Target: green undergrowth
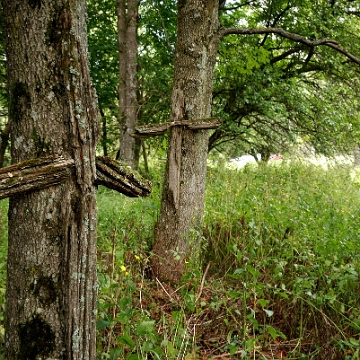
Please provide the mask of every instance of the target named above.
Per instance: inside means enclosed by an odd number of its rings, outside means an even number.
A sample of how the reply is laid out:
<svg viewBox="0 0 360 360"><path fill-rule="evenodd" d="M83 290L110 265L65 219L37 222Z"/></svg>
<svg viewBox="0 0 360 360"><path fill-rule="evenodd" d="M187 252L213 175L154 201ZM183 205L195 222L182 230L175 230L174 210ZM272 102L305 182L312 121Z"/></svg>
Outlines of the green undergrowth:
<svg viewBox="0 0 360 360"><path fill-rule="evenodd" d="M247 167L237 171L221 167L209 168L204 222L201 247L202 260L190 259L187 265L188 272L177 289L150 279L149 258L153 229L158 211L160 193L157 186L150 198L129 200L106 190L99 194L99 247L102 252L99 263L98 359L219 359L224 358L265 359L359 359L360 302L359 269L360 187L351 178L349 169L341 167L325 170L320 167L298 163L277 166Z"/></svg>
<svg viewBox="0 0 360 360"><path fill-rule="evenodd" d="M201 259L188 259L187 272L177 289L151 279L150 261L153 232L160 206L160 179L153 179L153 192L148 198L132 199L104 188L98 188L98 276L99 288L97 334L97 359L189 359L360 359L360 290L359 273L360 185L350 177L350 169L338 166L327 170L313 165L285 163L275 166L248 166L240 170L229 170L222 166L209 168L205 200L205 211L201 243L197 244ZM3 330L6 246L6 204L0 201L2 214L2 232L0 248L0 296L0 340L3 344Z"/></svg>

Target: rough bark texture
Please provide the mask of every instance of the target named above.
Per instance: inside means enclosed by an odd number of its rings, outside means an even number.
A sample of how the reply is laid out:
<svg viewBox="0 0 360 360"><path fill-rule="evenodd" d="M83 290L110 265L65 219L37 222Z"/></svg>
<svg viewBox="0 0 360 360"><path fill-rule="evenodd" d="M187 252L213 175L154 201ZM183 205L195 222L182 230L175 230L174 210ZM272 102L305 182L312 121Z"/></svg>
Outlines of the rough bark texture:
<svg viewBox="0 0 360 360"><path fill-rule="evenodd" d="M137 95L138 91L137 68L136 60L137 58L137 25L138 11L140 0L117 0L118 30L119 58L119 78L120 76L119 91L120 123L120 152L119 159L126 162L132 167L136 166L135 161L135 139L131 137L137 122L138 100Z"/></svg>
<svg viewBox="0 0 360 360"><path fill-rule="evenodd" d="M95 184L102 185L117 191L129 197L138 197L140 196L145 197L151 193L151 182L142 178L140 174L133 170L128 166L110 158L106 157L99 157L96 162L97 170L97 178Z"/></svg>
<svg viewBox="0 0 360 360"><path fill-rule="evenodd" d="M90 83L87 48L86 21L86 0L2 0L7 34L7 49L11 130L11 154L13 163L49 155L61 156L74 161L75 170L63 184L9 198L9 234L6 312L6 341L5 358L9 360L20 359L95 359L96 350L95 343L97 285L96 280L96 201L94 181L96 175L95 160L95 146L98 130L98 116L95 95Z"/></svg>
<svg viewBox="0 0 360 360"><path fill-rule="evenodd" d="M66 181L71 174L74 166L74 161L71 159L66 159L50 156L49 157L32 160L9 166L1 169L0 172L0 199L16 195L35 190L39 190L52 185L60 184Z"/></svg>
<svg viewBox="0 0 360 360"><path fill-rule="evenodd" d="M196 251L199 244L198 231L202 219L204 198L208 141L208 130L192 130L186 127L174 126L170 131L167 166L163 190L161 210L155 233L155 242L153 250L152 267L155 276L162 280L177 283L181 278L184 268L185 259L191 249ZM209 118L211 114L211 104L213 73L219 39L218 0L178 0L178 23L174 81L172 97L171 122Z"/></svg>

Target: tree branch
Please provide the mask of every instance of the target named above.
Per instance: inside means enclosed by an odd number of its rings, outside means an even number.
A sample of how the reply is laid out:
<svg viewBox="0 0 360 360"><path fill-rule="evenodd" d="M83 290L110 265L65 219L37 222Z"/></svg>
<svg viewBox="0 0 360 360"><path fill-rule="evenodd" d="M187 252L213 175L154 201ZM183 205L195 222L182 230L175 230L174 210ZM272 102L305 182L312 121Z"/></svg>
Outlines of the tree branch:
<svg viewBox="0 0 360 360"><path fill-rule="evenodd" d="M185 120L155 124L140 126L136 127L134 132L130 135L137 138L144 138L148 137L161 135L165 134L168 129L175 126L182 126L186 127L191 130L205 130L214 129L218 128L221 124L220 118L215 117L211 118L192 120Z"/></svg>
<svg viewBox="0 0 360 360"><path fill-rule="evenodd" d="M269 28L224 28L220 30L220 38L230 34L247 35L275 34L287 39L301 43L306 45L312 48L321 45L330 47L347 57L352 61L360 65L360 59L355 56L340 46L338 42L334 40L330 39L322 39L313 41L308 39L304 36L297 34L288 32L280 28L267 27Z"/></svg>

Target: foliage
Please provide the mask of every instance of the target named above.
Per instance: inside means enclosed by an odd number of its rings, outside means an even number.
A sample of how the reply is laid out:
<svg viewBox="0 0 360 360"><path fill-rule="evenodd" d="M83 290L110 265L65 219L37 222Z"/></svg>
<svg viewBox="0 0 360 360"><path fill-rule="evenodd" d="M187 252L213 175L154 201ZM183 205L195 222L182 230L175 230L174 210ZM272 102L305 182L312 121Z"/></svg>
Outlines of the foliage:
<svg viewBox="0 0 360 360"><path fill-rule="evenodd" d="M358 348L358 336L360 328L358 303L360 294L358 288L359 256L357 250L357 235L360 218L358 199L359 185L353 182L347 168L337 167L326 170L317 166L292 163L279 166L246 167L239 171L218 167L209 169L202 249L203 265L188 260L188 272L178 290L149 279L148 255L152 240L152 231L157 214L159 188L149 199L131 200L102 189L99 195L99 286L98 341L99 357L113 359L180 358L205 358L226 353L251 358L257 354L274 358L300 358L327 359L334 355L344 358L357 354Z"/></svg>
<svg viewBox="0 0 360 360"><path fill-rule="evenodd" d="M320 152L329 154L337 149L351 151L359 136L358 65L349 63L341 54L324 46L313 48L277 36L269 35L231 35L224 38L220 46L214 81L213 113L223 119L223 126L214 132L210 140L210 147L236 155L234 151L249 152L259 152L265 155L283 150L301 138L312 144ZM336 40L348 51L356 55L359 51L356 35L359 27L358 4L353 2L301 1L270 0L266 1L232 1L220 12L221 24L227 27L276 27L305 36L312 40L328 38ZM176 37L176 2L172 0L141 1L138 36L139 50L138 62L139 92L139 123L144 124L168 121L169 116L171 87L173 72L173 55ZM104 123L102 142L108 144L111 153L115 154L118 146L117 99L118 66L115 1L109 0L100 3L93 0L88 2L89 12L89 41L92 76L97 90ZM146 141L149 146L163 146L163 139L155 138Z"/></svg>
<svg viewBox="0 0 360 360"><path fill-rule="evenodd" d="M117 35L116 0L107 0L99 2L93 0L88 2L88 16L89 20L88 27L88 39L90 56L91 74L92 80L98 95L98 100L102 123L102 133L100 144L103 150L108 147L112 148L112 156L117 152L113 145L117 145L117 139L119 135L119 128L117 120L118 116L118 95L119 71L118 58Z"/></svg>
<svg viewBox="0 0 360 360"><path fill-rule="evenodd" d="M216 70L213 106L213 111L223 119L224 125L214 133L210 140L210 149L216 147L224 149L223 143L231 141L244 152L258 152L264 155L282 150L304 136L319 152L330 153L337 149L351 151L358 140L359 132L359 113L357 73L359 65L350 63L341 55L326 47L311 48L296 42L273 35L262 35L244 36L232 35L225 38L220 46L218 64ZM339 2L302 1L300 6L297 1L268 1L236 2L237 8L232 11L222 12L222 23L228 27L275 27L284 29L289 32L305 36L312 40L329 38L337 41L350 52L359 54L358 42L354 31L350 30L359 28L359 20L356 15L358 4Z"/></svg>
<svg viewBox="0 0 360 360"><path fill-rule="evenodd" d="M139 125L153 123L169 121L170 98L173 69L173 54L176 37L176 3L172 0L161 1L157 0L150 3L143 1L140 4L138 24L138 42L139 46L138 61L139 95ZM104 149L105 143L109 148L109 153L114 156L118 148L119 125L118 120L118 85L119 79L117 33L116 0L108 0L100 2L93 0L89 0L88 7L89 26L88 24L89 48L91 56L91 72L93 81L99 97L99 104L103 122L101 144ZM163 146L162 139L152 139L147 142L151 146L154 142L157 148Z"/></svg>

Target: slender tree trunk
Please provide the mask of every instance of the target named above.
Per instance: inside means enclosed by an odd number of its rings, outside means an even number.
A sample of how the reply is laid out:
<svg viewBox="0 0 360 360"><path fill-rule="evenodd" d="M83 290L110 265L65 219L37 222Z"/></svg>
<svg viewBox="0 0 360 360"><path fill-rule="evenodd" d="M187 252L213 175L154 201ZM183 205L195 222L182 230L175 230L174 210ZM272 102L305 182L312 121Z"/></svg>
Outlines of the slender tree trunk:
<svg viewBox="0 0 360 360"><path fill-rule="evenodd" d="M66 159L73 159L76 171L62 184L10 198L9 211L9 224L8 269L6 308L6 359L95 359L96 350L95 341L97 285L96 280L96 202L94 182L95 178L95 147L98 130L98 114L94 91L90 83L87 48L86 19L86 0L28 0L2 0L7 34L7 49L11 130L11 154L13 163L48 155L59 155Z"/></svg>
<svg viewBox="0 0 360 360"><path fill-rule="evenodd" d="M103 150L103 154L104 156L108 156L108 145L107 126L107 122L106 117L101 108L99 108L101 117L101 130L102 134L101 138L101 142Z"/></svg>
<svg viewBox="0 0 360 360"><path fill-rule="evenodd" d="M203 211L209 131L203 130L193 131L180 126L173 126L170 133L167 164L163 189L161 209L155 232L155 242L153 250L152 266L155 276L164 281L178 283L183 273L186 256L198 250L200 238L198 232L202 219ZM211 114L211 104L213 72L219 40L218 0L178 0L178 25L171 113L171 121L189 120L209 118Z"/></svg>
<svg viewBox="0 0 360 360"><path fill-rule="evenodd" d="M1 140L0 138L0 167L3 167L4 164L5 154L7 148L9 143L10 131L10 123L9 120L5 127L0 136Z"/></svg>
<svg viewBox="0 0 360 360"><path fill-rule="evenodd" d="M137 63L136 65L138 47L137 40L137 27L138 11L140 0L117 0L118 27L119 63L119 76L120 80L119 85L120 128L120 159L126 162L131 166L136 166L135 145L135 139L131 136L137 123L138 97Z"/></svg>

